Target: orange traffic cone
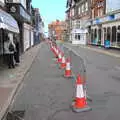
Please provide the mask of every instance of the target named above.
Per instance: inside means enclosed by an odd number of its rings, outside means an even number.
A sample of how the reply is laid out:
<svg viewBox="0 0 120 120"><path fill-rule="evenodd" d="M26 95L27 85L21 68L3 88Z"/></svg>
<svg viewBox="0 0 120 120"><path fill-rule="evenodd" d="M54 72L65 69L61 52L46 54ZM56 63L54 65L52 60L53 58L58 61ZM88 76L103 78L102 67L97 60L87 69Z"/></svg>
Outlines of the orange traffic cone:
<svg viewBox="0 0 120 120"><path fill-rule="evenodd" d="M54 52L54 48L52 44L50 46L51 51Z"/></svg>
<svg viewBox="0 0 120 120"><path fill-rule="evenodd" d="M64 56L63 54L62 61L60 67L62 69L64 69L66 66L66 61Z"/></svg>
<svg viewBox="0 0 120 120"><path fill-rule="evenodd" d="M80 75L77 76L76 85L76 97L74 102L72 103L72 107L74 112L83 112L91 110L91 109L87 104L87 102L86 97L84 93L85 93L84 90L83 86L83 82L80 76Z"/></svg>
<svg viewBox="0 0 120 120"><path fill-rule="evenodd" d="M54 50L54 54L57 59L58 56L57 49L55 45Z"/></svg>
<svg viewBox="0 0 120 120"><path fill-rule="evenodd" d="M62 61L62 56L61 51L59 51L57 63L61 63Z"/></svg>
<svg viewBox="0 0 120 120"><path fill-rule="evenodd" d="M67 59L66 62L66 66L65 73L64 77L72 77L72 73L70 63L70 59Z"/></svg>

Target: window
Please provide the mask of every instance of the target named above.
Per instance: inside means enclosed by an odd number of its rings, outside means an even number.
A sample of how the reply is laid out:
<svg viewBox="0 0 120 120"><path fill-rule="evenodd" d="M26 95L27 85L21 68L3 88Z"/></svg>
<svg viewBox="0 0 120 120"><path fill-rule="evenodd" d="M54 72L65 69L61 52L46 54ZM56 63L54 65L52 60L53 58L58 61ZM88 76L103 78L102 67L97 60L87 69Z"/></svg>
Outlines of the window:
<svg viewBox="0 0 120 120"><path fill-rule="evenodd" d="M80 34L78 34L78 40L80 40Z"/></svg>
<svg viewBox="0 0 120 120"><path fill-rule="evenodd" d="M84 4L82 4L82 14L84 11Z"/></svg>
<svg viewBox="0 0 120 120"><path fill-rule="evenodd" d="M3 31L4 30L0 29L0 55L4 54L3 53Z"/></svg>
<svg viewBox="0 0 120 120"><path fill-rule="evenodd" d="M79 16L81 13L81 6L79 6L78 11Z"/></svg>
<svg viewBox="0 0 120 120"><path fill-rule="evenodd" d="M78 21L78 28L80 28L80 21Z"/></svg>
<svg viewBox="0 0 120 120"><path fill-rule="evenodd" d="M74 14L75 10L73 8L72 10L72 16L74 16Z"/></svg>
<svg viewBox="0 0 120 120"><path fill-rule="evenodd" d="M76 33L75 38L77 41L77 35Z"/></svg>
<svg viewBox="0 0 120 120"><path fill-rule="evenodd" d="M116 26L113 26L112 29L112 41L113 43L116 42Z"/></svg>
<svg viewBox="0 0 120 120"><path fill-rule="evenodd" d="M98 32L99 44L101 44L101 37L102 33L100 32L102 32L100 28L98 31Z"/></svg>
<svg viewBox="0 0 120 120"><path fill-rule="evenodd" d="M117 42L120 43L120 26L118 26L117 37Z"/></svg>
<svg viewBox="0 0 120 120"><path fill-rule="evenodd" d="M109 26L107 29L107 40L110 40L111 36L111 28Z"/></svg>
<svg viewBox="0 0 120 120"><path fill-rule="evenodd" d="M108 39L107 38L107 35L106 28L104 28L104 40Z"/></svg>
<svg viewBox="0 0 120 120"><path fill-rule="evenodd" d="M91 33L91 41L93 44L94 36L94 30L92 28Z"/></svg>
<svg viewBox="0 0 120 120"><path fill-rule="evenodd" d="M96 39L97 35L97 29L95 29L94 34L94 39Z"/></svg>
<svg viewBox="0 0 120 120"><path fill-rule="evenodd" d="M85 11L88 11L88 2L86 2L85 5Z"/></svg>

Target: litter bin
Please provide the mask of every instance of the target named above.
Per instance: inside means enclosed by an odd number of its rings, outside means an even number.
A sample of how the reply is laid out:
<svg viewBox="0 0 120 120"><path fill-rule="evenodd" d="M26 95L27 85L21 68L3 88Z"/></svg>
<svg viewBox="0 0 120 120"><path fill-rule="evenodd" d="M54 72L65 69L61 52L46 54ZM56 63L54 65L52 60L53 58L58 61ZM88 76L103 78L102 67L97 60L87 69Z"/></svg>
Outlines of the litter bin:
<svg viewBox="0 0 120 120"><path fill-rule="evenodd" d="M104 45L105 48L110 48L110 40L105 40Z"/></svg>

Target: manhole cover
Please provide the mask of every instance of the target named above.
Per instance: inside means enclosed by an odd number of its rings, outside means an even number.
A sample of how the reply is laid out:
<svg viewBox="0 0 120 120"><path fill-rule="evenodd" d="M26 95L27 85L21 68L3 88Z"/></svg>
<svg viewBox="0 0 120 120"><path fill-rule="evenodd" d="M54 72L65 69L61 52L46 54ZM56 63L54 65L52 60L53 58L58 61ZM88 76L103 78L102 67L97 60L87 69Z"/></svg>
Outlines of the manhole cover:
<svg viewBox="0 0 120 120"><path fill-rule="evenodd" d="M8 112L6 119L7 120L24 120L25 112L26 111L10 111L12 112Z"/></svg>

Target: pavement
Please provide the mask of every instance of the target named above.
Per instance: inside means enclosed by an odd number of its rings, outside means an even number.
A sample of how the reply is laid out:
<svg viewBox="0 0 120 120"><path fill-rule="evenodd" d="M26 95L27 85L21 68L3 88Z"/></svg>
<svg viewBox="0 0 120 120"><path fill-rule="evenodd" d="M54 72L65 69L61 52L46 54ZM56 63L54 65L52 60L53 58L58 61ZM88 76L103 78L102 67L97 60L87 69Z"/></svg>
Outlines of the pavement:
<svg viewBox="0 0 120 120"><path fill-rule="evenodd" d="M78 46L82 48L83 48L97 52L107 55L112 56L118 58L120 58L120 50L115 49L117 50L113 49L106 49L102 47L89 45L88 46L84 45L74 45L70 43L66 43L66 44L74 46Z"/></svg>
<svg viewBox="0 0 120 120"><path fill-rule="evenodd" d="M1 66L0 71L0 120L1 120L5 113L9 107L12 101L13 100L17 90L18 90L19 87L22 82L23 79L25 75L28 71L34 60L41 45L36 45L38 46L35 46L30 49L24 53L21 57L21 62L19 66L18 66L14 69L8 69L7 67L3 66Z"/></svg>

